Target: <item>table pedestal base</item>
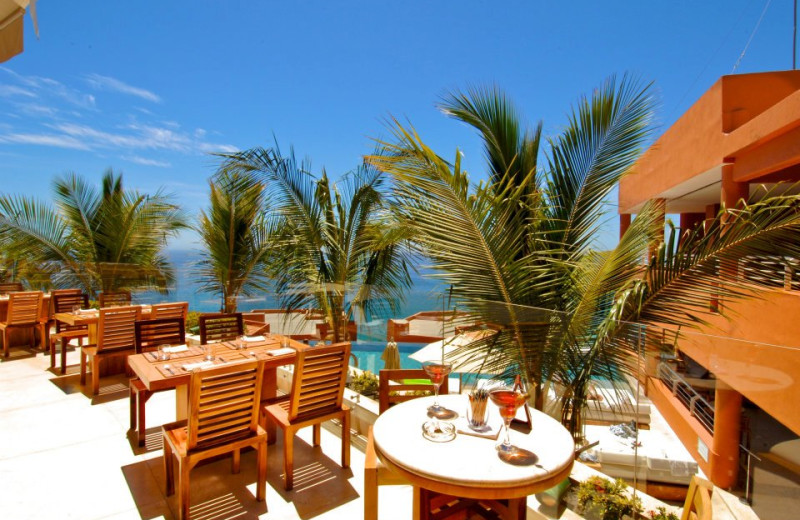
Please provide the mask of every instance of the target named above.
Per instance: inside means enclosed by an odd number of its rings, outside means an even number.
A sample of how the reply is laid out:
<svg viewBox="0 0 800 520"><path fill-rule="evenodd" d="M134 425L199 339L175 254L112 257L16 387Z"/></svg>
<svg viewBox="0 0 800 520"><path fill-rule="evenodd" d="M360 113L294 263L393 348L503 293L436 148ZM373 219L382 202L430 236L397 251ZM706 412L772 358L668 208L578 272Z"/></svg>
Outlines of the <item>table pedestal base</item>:
<svg viewBox="0 0 800 520"><path fill-rule="evenodd" d="M464 498L446 495L414 486L414 520L439 520L444 519L453 520L471 518L514 520L524 520L526 516L527 503L526 497L507 499L478 499Z"/></svg>

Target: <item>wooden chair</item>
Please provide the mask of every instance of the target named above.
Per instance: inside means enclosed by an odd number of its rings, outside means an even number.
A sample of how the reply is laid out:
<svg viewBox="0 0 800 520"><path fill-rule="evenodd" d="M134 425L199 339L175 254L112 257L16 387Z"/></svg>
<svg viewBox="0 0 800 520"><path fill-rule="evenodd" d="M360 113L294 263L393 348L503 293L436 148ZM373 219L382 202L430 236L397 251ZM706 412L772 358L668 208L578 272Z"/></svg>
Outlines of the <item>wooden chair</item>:
<svg viewBox="0 0 800 520"><path fill-rule="evenodd" d="M379 374L379 413L382 413L395 404L419 397L415 393L421 391L429 391L433 393L432 385L429 381L429 377L423 369L382 369ZM407 481L381 464L377 457L371 427L369 427L365 456L364 483L364 520L378 520L378 485L409 485ZM449 392L448 378L445 378L440 387L440 393L445 394ZM427 379L427 383L418 381Z"/></svg>
<svg viewBox="0 0 800 520"><path fill-rule="evenodd" d="M0 322L0 331L2 331L3 351L4 358L9 358L9 332L13 329L32 329L33 343L32 348L35 348L36 338L35 331L39 330L43 342L46 334L46 320L41 319L42 311L43 293L40 291L31 291L27 292L13 292L9 294L7 313L7 318L5 322Z"/></svg>
<svg viewBox="0 0 800 520"><path fill-rule="evenodd" d="M246 334L252 336L256 336L270 333L270 324L266 322L266 314L259 312L250 312L246 313L242 313L243 323L244 329Z"/></svg>
<svg viewBox="0 0 800 520"><path fill-rule="evenodd" d="M118 291L112 292L99 292L99 304L101 308L119 306L130 306L132 300L130 291Z"/></svg>
<svg viewBox="0 0 800 520"><path fill-rule="evenodd" d="M695 475L691 479L684 505L681 520L711 520L713 517L711 497L713 490L713 484L710 482Z"/></svg>
<svg viewBox="0 0 800 520"><path fill-rule="evenodd" d="M185 344L185 321L179 317L135 321L135 350L137 354L158 350L158 346L163 344L176 345ZM137 443L140 447L145 444L146 421L145 408L146 403L155 392L150 391L139 378L131 378L129 385L130 415L130 429L134 434Z"/></svg>
<svg viewBox="0 0 800 520"><path fill-rule="evenodd" d="M287 491L293 488L293 442L296 431L309 425L313 426L313 446L320 446L321 422L333 419L340 419L342 426L341 466L348 469L350 458L350 409L342 403L350 351L350 343L341 343L332 345L309 348L298 352L295 366L291 393L286 399L264 407L263 412L264 426L273 423L281 428L284 434L284 486Z"/></svg>
<svg viewBox="0 0 800 520"><path fill-rule="evenodd" d="M2 282L0 285L0 294L8 294L12 292L21 292L24 290L23 286L21 282Z"/></svg>
<svg viewBox="0 0 800 520"><path fill-rule="evenodd" d="M151 308L150 319L172 318L181 318L185 323L188 313L188 309L189 305L188 302L170 302L166 303L153 304Z"/></svg>
<svg viewBox="0 0 800 520"><path fill-rule="evenodd" d="M193 371L189 385L189 419L163 426L164 465L166 478L166 495L172 495L175 490L174 458L178 458L178 503L179 519L188 518L190 501L190 471L201 460L233 452L232 471L238 473L240 466L240 449L250 446L257 448L258 472L256 500L265 501L267 453L267 434L258 423L259 403L264 370L262 361L252 361Z"/></svg>
<svg viewBox="0 0 800 520"><path fill-rule="evenodd" d="M433 387L428 375L423 369L382 369L379 373L379 413L383 413L392 405L420 397L419 392L427 391L433 394ZM439 390L440 394L449 394L449 385L448 378L444 378Z"/></svg>
<svg viewBox="0 0 800 520"><path fill-rule="evenodd" d="M226 314L220 313L215 314L204 314L199 316L200 338L201 344L206 344L212 342L219 342L233 339L244 334L243 322L241 313Z"/></svg>
<svg viewBox="0 0 800 520"><path fill-rule="evenodd" d="M72 325L56 320L55 323L55 334L50 335L49 341L50 361L50 368L55 368L56 350L56 343L61 342L61 360L60 373L64 374L66 370L66 357L67 347L71 340L77 339L79 346L82 346L83 339L88 339L88 325ZM51 294L51 303L54 313L67 313L72 312L74 306L79 306L82 308L88 308L88 296L77 290L79 292L60 292Z"/></svg>
<svg viewBox="0 0 800 520"><path fill-rule="evenodd" d="M85 346L81 350L80 384L85 385L87 357L91 363L92 385L91 389L92 395L97 395L99 388L99 371L100 359L110 357L126 357L135 352L135 322L139 320L141 310L139 306L101 308L99 312L97 339L96 345Z"/></svg>

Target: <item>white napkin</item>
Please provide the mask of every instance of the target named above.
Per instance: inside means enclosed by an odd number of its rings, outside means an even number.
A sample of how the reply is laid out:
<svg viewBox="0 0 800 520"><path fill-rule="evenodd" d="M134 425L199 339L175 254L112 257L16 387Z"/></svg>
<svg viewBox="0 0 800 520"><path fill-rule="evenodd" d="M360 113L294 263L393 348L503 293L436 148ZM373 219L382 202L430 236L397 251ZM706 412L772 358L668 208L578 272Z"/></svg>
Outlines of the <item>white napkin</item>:
<svg viewBox="0 0 800 520"><path fill-rule="evenodd" d="M280 348L272 350L267 351L267 355L276 356L278 356L292 353L296 352L294 351L296 350L290 347L283 347L285 348Z"/></svg>
<svg viewBox="0 0 800 520"><path fill-rule="evenodd" d="M470 428L466 417L460 416L453 421L456 426L457 432L460 433L490 439L497 439L500 432L501 426L500 424L494 424L488 422L485 430L478 431Z"/></svg>
<svg viewBox="0 0 800 520"><path fill-rule="evenodd" d="M189 350L189 347L187 345L183 344L184 345L180 345L172 346L164 348L164 351L170 353L175 353L184 352Z"/></svg>
<svg viewBox="0 0 800 520"><path fill-rule="evenodd" d="M258 336L244 336L244 341L249 342L262 342L266 340L266 338L262 335Z"/></svg>
<svg viewBox="0 0 800 520"><path fill-rule="evenodd" d="M213 361L200 361L202 362L191 363L182 365L182 368L187 371L191 371L197 368L205 368L210 367L214 365Z"/></svg>
<svg viewBox="0 0 800 520"><path fill-rule="evenodd" d="M99 311L96 309L81 309L77 312L82 315L88 315L99 314Z"/></svg>

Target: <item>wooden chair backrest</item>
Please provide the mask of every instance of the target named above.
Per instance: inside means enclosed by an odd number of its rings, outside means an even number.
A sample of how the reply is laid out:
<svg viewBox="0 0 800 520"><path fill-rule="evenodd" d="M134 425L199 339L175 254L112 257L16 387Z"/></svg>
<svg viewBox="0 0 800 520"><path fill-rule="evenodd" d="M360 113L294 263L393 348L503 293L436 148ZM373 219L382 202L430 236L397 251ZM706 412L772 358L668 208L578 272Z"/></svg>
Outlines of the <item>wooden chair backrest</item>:
<svg viewBox="0 0 800 520"><path fill-rule="evenodd" d="M42 309L43 295L42 291L30 291L26 292L13 292L9 294L9 298L6 323L10 325L22 325L35 324L40 318Z"/></svg>
<svg viewBox="0 0 800 520"><path fill-rule="evenodd" d="M185 344L185 321L179 317L165 318L135 321L135 343L136 353L141 353L156 350L158 346L166 344L173 345Z"/></svg>
<svg viewBox="0 0 800 520"><path fill-rule="evenodd" d="M20 292L24 290L23 286L21 282L2 282L0 285L0 294L5 294L13 292Z"/></svg>
<svg viewBox="0 0 800 520"><path fill-rule="evenodd" d="M141 311L140 306L130 306L126 307L120 307L102 308L99 312L97 346L98 352L129 349L135 350L136 341L135 336L135 322L139 320Z"/></svg>
<svg viewBox="0 0 800 520"><path fill-rule="evenodd" d="M121 306L128 306L131 302L131 293L128 291L118 291L114 292L101 292L99 295L99 303L100 307Z"/></svg>
<svg viewBox="0 0 800 520"><path fill-rule="evenodd" d="M200 340L202 344L217 341L227 341L243 335L243 322L241 313L235 313L229 314L217 313L215 314L204 314L199 317L200 335Z"/></svg>
<svg viewBox="0 0 800 520"><path fill-rule="evenodd" d="M189 416L187 426L187 450L200 449L221 444L241 437L245 437L257 431L264 366L264 361L252 361L248 362L224 365L203 370L199 369L192 372L189 390Z"/></svg>
<svg viewBox="0 0 800 520"><path fill-rule="evenodd" d="M70 313L76 305L83 309L88 309L89 305L88 300L88 296L77 290L79 292L55 292L51 294L51 299L53 311L57 313ZM56 332L58 333L66 331L87 330L87 325L70 325L60 321L56 320Z"/></svg>
<svg viewBox="0 0 800 520"><path fill-rule="evenodd" d="M185 323L188 313L188 309L189 305L188 302L170 302L166 303L152 304L150 315L152 319L171 318L181 318Z"/></svg>
<svg viewBox="0 0 800 520"><path fill-rule="evenodd" d="M259 312L248 312L242 314L244 330L247 335L260 335L270 333L270 324L266 322L266 314Z"/></svg>
<svg viewBox="0 0 800 520"><path fill-rule="evenodd" d="M713 486L710 482L695 475L692 477L685 501L681 520L712 520L713 516L711 501L711 494L713 490Z"/></svg>
<svg viewBox="0 0 800 520"><path fill-rule="evenodd" d="M395 404L420 397L414 392L427 391L433 394L433 385L429 381L429 375L422 369L382 369L379 373L379 413L382 413ZM447 394L449 390L448 378L445 377L439 389L440 394ZM407 380L420 380L420 378L429 382L423 382L415 381L406 383Z"/></svg>
<svg viewBox="0 0 800 520"><path fill-rule="evenodd" d="M327 346L313 347L298 352L294 372L288 417L290 421L309 418L327 413L341 408L351 346L349 342L344 342Z"/></svg>

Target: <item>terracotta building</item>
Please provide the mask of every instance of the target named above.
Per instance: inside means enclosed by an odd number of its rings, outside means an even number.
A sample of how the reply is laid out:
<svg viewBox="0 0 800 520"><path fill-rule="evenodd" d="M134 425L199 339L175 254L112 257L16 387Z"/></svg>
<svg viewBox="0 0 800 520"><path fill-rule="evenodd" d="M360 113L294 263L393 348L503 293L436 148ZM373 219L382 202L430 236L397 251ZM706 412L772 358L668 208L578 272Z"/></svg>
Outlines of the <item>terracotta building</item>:
<svg viewBox="0 0 800 520"><path fill-rule="evenodd" d="M723 76L647 150L619 187L620 233L624 233L638 210L650 199L663 199L666 214L679 214L680 229L691 229L717 213L721 204L732 208L740 199L755 196L778 181L800 181L800 70ZM800 434L800 411L795 399L800 393L800 327L800 282L792 266L780 259L760 259L760 267L784 272L784 283L760 292L760 299L728 303L732 321L713 318L703 334L687 334L676 343L683 359L689 361L695 372L677 380L667 363L653 363L647 379L648 394L705 472L719 487L730 487L736 483L741 437L743 397L796 434ZM748 284L748 271L745 263L736 276Z"/></svg>

